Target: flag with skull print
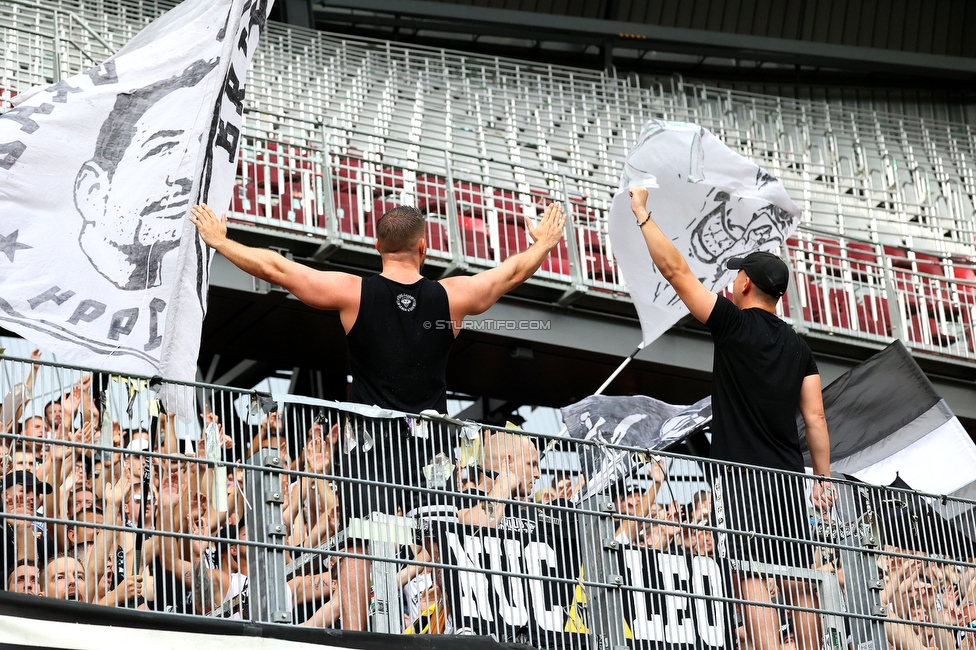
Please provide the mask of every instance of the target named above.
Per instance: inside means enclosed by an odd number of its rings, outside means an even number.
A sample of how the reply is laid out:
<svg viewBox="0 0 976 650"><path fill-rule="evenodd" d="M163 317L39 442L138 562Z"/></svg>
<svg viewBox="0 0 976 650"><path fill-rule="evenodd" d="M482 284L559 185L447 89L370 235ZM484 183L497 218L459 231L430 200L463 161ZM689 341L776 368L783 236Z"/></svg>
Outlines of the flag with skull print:
<svg viewBox="0 0 976 650"><path fill-rule="evenodd" d="M727 259L759 250L778 252L781 245L798 226L800 211L779 181L756 164L734 152L708 130L698 125L651 120L644 125L637 143L626 159L620 185L610 209L609 232L614 252L641 320L644 344L649 344L689 312L653 263L630 206L628 186L641 185L649 190L647 207L656 223L687 260L692 271L710 290L717 291L727 286L736 274L725 267Z"/></svg>

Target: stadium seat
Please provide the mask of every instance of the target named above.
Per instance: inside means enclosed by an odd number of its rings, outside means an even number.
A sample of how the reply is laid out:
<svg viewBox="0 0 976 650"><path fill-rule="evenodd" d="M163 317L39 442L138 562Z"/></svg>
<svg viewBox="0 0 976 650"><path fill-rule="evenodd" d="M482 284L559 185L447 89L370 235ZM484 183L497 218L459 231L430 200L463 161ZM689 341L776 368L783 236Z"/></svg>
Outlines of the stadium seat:
<svg viewBox="0 0 976 650"><path fill-rule="evenodd" d="M476 219L483 220L485 207L483 191L481 186L467 182L455 181L454 186L454 193L459 215Z"/></svg>
<svg viewBox="0 0 976 650"><path fill-rule="evenodd" d="M830 276L841 277L843 268L840 242L835 239L820 237L813 238L813 271L818 274L825 273Z"/></svg>
<svg viewBox="0 0 976 650"><path fill-rule="evenodd" d="M446 183L443 178L427 174L417 174L417 207L425 212L446 215L446 199L447 195L446 190Z"/></svg>
<svg viewBox="0 0 976 650"><path fill-rule="evenodd" d="M403 190L404 186L404 180L403 171L399 169L389 167L385 167L376 173L376 182L380 192L384 194L391 194L395 190Z"/></svg>
<svg viewBox="0 0 976 650"><path fill-rule="evenodd" d="M834 327L845 329L853 329L849 311L849 293L845 289L836 287L831 287L828 292L828 296L830 309L830 324Z"/></svg>
<svg viewBox="0 0 976 650"><path fill-rule="evenodd" d="M488 243L487 233L484 220L467 216L463 216L459 219L461 220L462 250L464 255L484 260L489 260L493 258L493 252Z"/></svg>
<svg viewBox="0 0 976 650"><path fill-rule="evenodd" d="M363 165L363 161L360 157L345 155L340 155L335 158L334 167L334 181L338 190L347 193L355 191L355 185L359 184L362 180L361 173Z"/></svg>
<svg viewBox="0 0 976 650"><path fill-rule="evenodd" d="M561 240L557 247L550 252L546 259L542 262L541 270L569 277L570 272L570 267L568 253L568 247L565 240Z"/></svg>
<svg viewBox="0 0 976 650"><path fill-rule="evenodd" d="M524 227L522 204L515 192L507 190L499 190L495 189L492 201L499 221L499 229L503 228L503 224L507 224L518 227Z"/></svg>
<svg viewBox="0 0 976 650"><path fill-rule="evenodd" d="M586 204L586 197L577 195L569 195L570 216L574 224L587 226L598 223L598 220L595 211Z"/></svg>
<svg viewBox="0 0 976 650"><path fill-rule="evenodd" d="M900 248L886 245L883 248L885 257L889 259L893 267L908 270L912 270L912 262L906 250Z"/></svg>
<svg viewBox="0 0 976 650"><path fill-rule="evenodd" d="M509 257L528 248L530 240L525 228L506 222L500 222L498 229L498 238L497 247L499 254L499 261L503 261Z"/></svg>
<svg viewBox="0 0 976 650"><path fill-rule="evenodd" d="M438 221L428 219L426 223L426 229L427 245L430 250L446 253L450 251L449 240L446 228L444 224Z"/></svg>
<svg viewBox="0 0 976 650"><path fill-rule="evenodd" d="M876 283L883 275L881 268L881 261L878 257L875 245L869 243L850 240L847 244L847 253L854 281Z"/></svg>
<svg viewBox="0 0 976 650"><path fill-rule="evenodd" d="M915 252L915 258L916 268L917 272L938 277L944 277L944 272L940 258L929 254Z"/></svg>
<svg viewBox="0 0 976 650"><path fill-rule="evenodd" d="M234 186L231 207L233 212L246 215L257 216L257 202L256 189L254 181L238 179Z"/></svg>
<svg viewBox="0 0 976 650"><path fill-rule="evenodd" d="M913 343L921 345L926 345L947 346L952 344L956 341L957 337L943 328L938 319L917 314L912 314L908 323L909 335L909 340Z"/></svg>
<svg viewBox="0 0 976 650"><path fill-rule="evenodd" d="M306 224L304 209L307 205L310 209L310 216L314 217L314 211L311 207L312 196L306 197L299 183L288 183L284 187L278 203L272 210L272 218L282 221L286 221L298 225Z"/></svg>
<svg viewBox="0 0 976 650"><path fill-rule="evenodd" d="M892 336L892 330L888 305L888 301L885 297L871 293L865 293L857 298L857 313L858 331L868 334L888 336Z"/></svg>
<svg viewBox="0 0 976 650"><path fill-rule="evenodd" d="M340 233L352 234L355 235L359 234L358 229L360 210L359 201L355 192L334 192L335 206L339 224L339 229Z"/></svg>
<svg viewBox="0 0 976 650"><path fill-rule="evenodd" d="M595 281L604 282L612 282L614 278L614 265L606 254L599 232L584 228L577 230L581 261L583 266L584 275Z"/></svg>

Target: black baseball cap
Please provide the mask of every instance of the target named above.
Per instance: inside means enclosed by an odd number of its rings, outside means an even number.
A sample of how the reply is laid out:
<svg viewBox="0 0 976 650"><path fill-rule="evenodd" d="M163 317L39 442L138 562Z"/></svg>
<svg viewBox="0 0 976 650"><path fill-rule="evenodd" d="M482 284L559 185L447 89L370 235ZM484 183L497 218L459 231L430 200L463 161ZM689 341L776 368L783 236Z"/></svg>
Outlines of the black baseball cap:
<svg viewBox="0 0 976 650"><path fill-rule="evenodd" d="M756 251L744 257L731 258L727 262L727 268L734 270L743 270L753 283L768 295L778 298L785 293L789 282L789 269L783 260L775 254L763 251Z"/></svg>
<svg viewBox="0 0 976 650"><path fill-rule="evenodd" d="M33 473L25 470L18 470L7 473L4 477L3 489L5 490L17 484L23 485L27 488L31 488L35 493L48 494L53 491L53 487L49 484L36 478Z"/></svg>

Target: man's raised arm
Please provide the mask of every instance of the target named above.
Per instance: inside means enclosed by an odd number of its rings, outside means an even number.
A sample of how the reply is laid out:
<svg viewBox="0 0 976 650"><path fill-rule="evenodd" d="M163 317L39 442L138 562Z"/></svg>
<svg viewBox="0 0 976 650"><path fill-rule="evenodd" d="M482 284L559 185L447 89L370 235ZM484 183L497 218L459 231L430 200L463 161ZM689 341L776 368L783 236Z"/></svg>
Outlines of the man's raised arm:
<svg viewBox="0 0 976 650"><path fill-rule="evenodd" d="M646 208L648 193L647 189L642 187L630 187L631 206L653 261L666 280L672 285L678 296L689 309L693 316L702 323L706 322L716 302L717 294L707 289L692 272L685 259L652 219Z"/></svg>
<svg viewBox="0 0 976 650"><path fill-rule="evenodd" d="M192 208L190 217L206 244L220 253L236 266L251 275L287 290L304 303L312 307L327 310L339 310L344 325L348 331L352 323L346 323L347 315L351 313L353 323L359 307L361 279L355 275L338 272L321 272L292 261L272 250L247 247L227 237L226 214L218 218L208 205L199 205Z"/></svg>
<svg viewBox="0 0 976 650"><path fill-rule="evenodd" d="M534 225L530 219L526 217L526 225L533 242L527 250L512 256L496 267L473 276L460 276L448 278L441 281L448 293L455 334L460 328L460 323L465 316L481 314L491 307L501 296L524 282L538 270L552 249L556 247L561 239L566 219L559 204L553 203L548 206L542 219L538 225Z"/></svg>

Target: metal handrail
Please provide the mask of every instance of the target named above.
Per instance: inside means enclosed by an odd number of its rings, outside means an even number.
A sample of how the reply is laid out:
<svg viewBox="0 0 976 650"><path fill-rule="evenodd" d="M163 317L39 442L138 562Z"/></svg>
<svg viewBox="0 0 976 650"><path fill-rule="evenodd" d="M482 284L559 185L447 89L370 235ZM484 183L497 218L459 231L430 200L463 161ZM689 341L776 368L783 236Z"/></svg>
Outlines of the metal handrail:
<svg viewBox="0 0 976 650"><path fill-rule="evenodd" d="M209 392L211 410L246 455L198 457L177 453L168 426L149 425L159 440L145 452L75 440L70 432L82 422L42 439L18 434L0 434L0 444L9 451L0 461L6 472L16 456L32 448L49 460L57 447L81 478L54 482L56 500L45 505L45 512L6 512L0 526L4 548L20 549L27 535L39 535L60 554L79 558L86 587L82 598L122 605L126 599L101 580L111 573L113 582L134 575L152 576L156 599L173 600L172 581L180 582L202 615L231 611L224 578L236 573L268 593L251 591L249 620L292 623L292 614L279 608L325 578L339 581L329 598L368 599L356 584L369 584L372 630L402 631L401 572L425 576L440 589L439 602L457 617L470 619L469 598L479 599L479 579L490 594L518 588L532 609L544 601L567 608L579 588L588 600L586 626L597 633L622 641L625 621L633 630L636 613L627 603L646 598L644 613L666 616L669 607L683 608L691 618L696 607L722 608L754 604L726 583L726 549L736 540L783 547L790 555L810 547L842 559L846 582L841 588L834 565L796 566L745 559L749 571L801 580L824 596L817 607L792 602L767 604L783 612L805 612L821 617L824 628L884 648L884 626L891 623L880 595L897 584L894 572L885 580L855 569L916 562L937 587L956 585L956 577L976 571L972 556L950 556L964 540L961 529L933 528L924 522L918 532L931 548L922 553L898 546L906 533L899 521L874 508L886 500L919 505L926 499L969 512L957 525L968 527L976 513L976 501L830 479L842 498L824 519L827 537L808 537L800 530L741 529L721 518L657 517L634 501L599 490L592 496L529 505L516 493L462 492L461 482L430 485L350 472L358 453L377 462L407 466L420 460L426 441L443 438L451 443L443 451L453 459L472 426L486 446L473 465L488 469L497 448L513 460L513 481L531 469L531 455L556 439L565 451L638 458L628 474L650 484L638 488L642 499L655 498L693 467L691 491L705 490L708 507L718 514L744 489L782 490L802 500L803 488L816 479L801 473L703 459L592 440L544 436L429 416L389 414L377 418L331 401L278 396L278 434L289 440L325 440L331 427L375 434L376 449L346 450L341 440L317 447L331 459L330 471L285 465L276 447L248 447L247 440L266 426L243 422L229 405L233 399L255 393L189 381ZM300 510L314 507L319 518L379 488L396 500L421 495L431 503L452 503L463 494L471 510L504 507L512 521L532 522L532 529L477 523L460 524L382 515L340 515L317 547L293 528L311 524L282 506L282 485ZM220 528L219 504L209 486L226 487L210 474L224 469L232 480L234 504L225 509L227 522L246 517L247 537L228 537L233 530ZM661 576L646 565L666 554L670 569L711 570L709 593ZM644 546L646 539L614 539L628 522L644 527L673 527L670 538L684 540L665 550ZM139 485L153 495L150 518L129 523L108 517L132 502L128 491ZM57 392L83 379L84 368L44 362L35 380L42 386L56 374ZM32 374L33 360L1 357L0 395ZM77 508L62 496L80 481L92 481L93 501L107 509ZM128 399L139 413L157 398L152 388L139 390L131 397L126 383L121 395L107 394L107 403ZM950 620L929 621L912 616L906 622L921 629L959 632L969 629ZM333 481L333 505L317 506L321 493L304 492L303 481ZM544 572L531 569L527 544L550 549ZM589 634L561 636L569 648L589 648ZM93 391L111 390L112 380L91 370ZM416 427L419 421L429 438L403 437L401 426ZM793 506L783 500L772 507L781 519L795 516ZM390 527L406 527L413 538L389 537ZM186 391L191 411L199 412L198 391ZM660 463L660 478L646 472L643 463ZM132 559L133 548L146 548L142 565ZM156 541L148 548L128 540L151 537ZM84 468L86 462L102 462L99 474ZM505 620L491 603L483 603L501 623ZM722 479L723 497L715 493L714 479ZM160 469L141 474L139 464ZM104 423L93 420L93 429L105 431ZM242 549L235 554L221 549L229 545ZM48 588L59 578L47 572ZM543 634L528 622L530 636ZM565 471L582 475L583 469L566 467ZM415 555L400 556L408 545ZM488 547L507 550L493 556ZM266 531L256 521L270 522ZM422 548L440 549L424 555Z"/></svg>

